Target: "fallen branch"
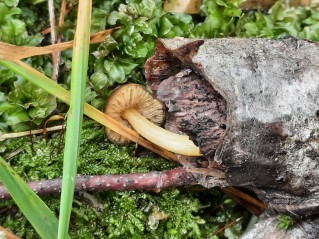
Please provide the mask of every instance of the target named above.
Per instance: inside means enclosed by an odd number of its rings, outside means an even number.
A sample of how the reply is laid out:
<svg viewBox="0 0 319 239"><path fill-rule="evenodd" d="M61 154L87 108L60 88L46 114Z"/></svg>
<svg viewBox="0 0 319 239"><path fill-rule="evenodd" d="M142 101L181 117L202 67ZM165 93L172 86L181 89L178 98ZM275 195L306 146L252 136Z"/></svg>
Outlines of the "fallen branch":
<svg viewBox="0 0 319 239"><path fill-rule="evenodd" d="M179 168L163 171L158 171L143 173L120 174L112 175L96 175L92 176L88 175L80 175L76 177L75 192L84 191L92 192L101 191L115 190L120 191L127 191L134 190L159 192L165 189L198 184L196 178L193 173L189 172L180 166ZM231 187L227 187L222 189L225 192L238 203L243 206L256 215L260 215L266 207L262 202L243 192L236 188ZM40 196L56 194L61 192L61 186L62 178L58 178L59 179L44 180L33 182L29 182L28 184L32 190ZM0 185L0 198L6 200L12 199L5 187Z"/></svg>
<svg viewBox="0 0 319 239"><path fill-rule="evenodd" d="M158 172L124 174L110 175L94 175L96 176L81 175L77 176L76 180L75 191L96 191L117 190L121 191L138 190L159 192L164 189L189 185L193 184L197 184L195 178L192 173L190 173L180 167L175 169ZM62 177L57 179L45 180L28 183L32 190L36 192L39 195L48 195L60 193L61 189L61 185ZM0 186L0 198L7 200L12 198L4 186Z"/></svg>

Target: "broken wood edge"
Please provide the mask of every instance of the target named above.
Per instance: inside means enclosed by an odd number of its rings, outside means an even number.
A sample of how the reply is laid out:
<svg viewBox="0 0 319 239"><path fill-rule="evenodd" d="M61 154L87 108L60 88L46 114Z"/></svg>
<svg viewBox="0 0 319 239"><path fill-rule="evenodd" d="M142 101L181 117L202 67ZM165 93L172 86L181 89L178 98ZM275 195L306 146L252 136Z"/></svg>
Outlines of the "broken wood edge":
<svg viewBox="0 0 319 239"><path fill-rule="evenodd" d="M183 38L177 38L177 44L172 47L167 47L164 41L158 39L157 45L154 56L148 59L145 66L146 70L146 79L153 79L149 83L152 90L156 93L157 91L158 82L157 76L153 74L151 67L160 68L157 64L166 59L165 51L169 51L169 53L176 57L184 64L189 66L192 60L192 57L196 54L196 50L205 42L201 39L186 39L188 46L190 45L195 48L191 50L191 47L182 47L186 45ZM232 187L222 187L221 189L232 198L240 204L245 207L254 214L259 215L267 208L267 205L250 195L244 192L239 189ZM186 171L199 175L210 176L216 179L224 179L224 173L218 169L212 170L209 173L207 168L191 168L187 167ZM181 54L174 50L181 50L183 48ZM159 76L159 78L163 78L158 81L164 80L163 76ZM200 73L194 69L194 70L198 75ZM183 160L179 159L182 165ZM155 62L155 65L151 64ZM206 77L202 76L204 79ZM157 55L159 56L157 59ZM152 81L154 79L156 81Z"/></svg>
<svg viewBox="0 0 319 239"><path fill-rule="evenodd" d="M254 190L256 194L266 202L268 207L272 212L281 213L286 213L295 217L309 217L316 214L319 208L318 204L315 199L315 193L311 195L314 197L300 195L292 193L290 196L295 196L294 197L302 202L311 202L313 205L304 205L304 203L301 204L300 210L298 210L298 203L285 203L281 205L278 203L271 203L266 199L270 193L265 192L264 196L256 192L256 187ZM182 56L187 62L188 54L192 52L187 50L186 45L190 45L197 41L199 41L202 39L191 39L193 40L179 38L174 40L173 42L167 42L171 40L159 40L165 47L169 52L176 52ZM303 40L299 40L295 38L286 38L279 40L275 40L256 38L258 39L250 39L253 43L257 43L262 40L265 44L279 42L285 46L294 47L299 50L299 42L302 47L303 43L308 46L311 42L311 50L317 46L319 46L318 43L314 43L311 41ZM200 61L195 61L197 65L195 67L199 67L198 71L202 70L200 63ZM223 94L223 91L215 87L214 82L211 82L214 88ZM180 52L180 48L184 48L182 54L177 52L178 49ZM224 39L214 39L215 43ZM229 41L237 41L237 39L229 39ZM164 53L160 56L164 58L165 54ZM296 172L300 169L296 167ZM233 185L240 186L244 184L239 185L233 184ZM279 131L279 137L281 136ZM208 62L210 62L209 59L208 57ZM225 93L226 97L228 95ZM314 111L310 112L315 113ZM315 116L318 117L318 114ZM232 184L231 182L228 183ZM307 212L304 211L307 210Z"/></svg>

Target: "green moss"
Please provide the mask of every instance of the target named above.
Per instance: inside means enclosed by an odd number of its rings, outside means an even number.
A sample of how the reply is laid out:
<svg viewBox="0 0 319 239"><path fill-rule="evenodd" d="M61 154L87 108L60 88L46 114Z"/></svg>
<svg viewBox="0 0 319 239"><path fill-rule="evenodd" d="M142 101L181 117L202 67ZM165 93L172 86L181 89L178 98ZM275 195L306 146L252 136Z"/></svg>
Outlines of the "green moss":
<svg viewBox="0 0 319 239"><path fill-rule="evenodd" d="M156 194L136 192L110 192L96 193L93 195L99 206L94 205L89 201L82 197L77 193L74 200L71 218L70 233L71 238L87 239L88 238L151 238L157 239L168 238L176 239L183 238L213 238L215 232L231 220L235 220L236 214L236 210L229 208L220 209L217 214L209 214L213 207L204 207L195 194L183 193L175 189ZM1 225L14 231L19 236L26 238L38 238L37 234L32 228L24 217L18 212L14 213L10 210L6 214L5 218L0 219ZM56 195L55 197L47 198L44 200L53 211L58 212L59 206L59 199ZM235 233L242 232L243 228L242 222L229 229ZM217 238L226 238L222 233Z"/></svg>
<svg viewBox="0 0 319 239"><path fill-rule="evenodd" d="M292 218L292 217L288 215L280 214L279 217L279 223L278 228L282 229L283 230L287 230L291 228L295 223L294 218Z"/></svg>
<svg viewBox="0 0 319 239"><path fill-rule="evenodd" d="M223 204L224 196L217 192L201 193L182 192L176 188L159 193L127 192L116 192L112 191L89 194L89 196L83 196L81 192L75 194L71 217L70 234L72 238L160 238L198 238L213 237L214 232L238 216L234 203ZM85 121L82 135L80 157L78 167L78 174L108 174L138 172L146 172L156 170L163 170L176 167L177 165L166 160L151 154L143 157L135 157L135 144L120 146L111 144L105 137L103 128L90 121ZM61 133L53 133L48 144L42 136L34 137L32 145L29 137L7 141L7 154L20 149L20 153L10 158L9 162L22 177L27 180L35 180L60 177L62 173L62 150ZM0 218L0 225L13 231L19 236L25 238L38 238L37 234L12 201L0 201L0 209L9 208ZM60 203L59 195L50 197L44 197L44 202L58 215ZM234 231L242 231L244 222L239 222L239 230L234 226ZM217 205L220 210L212 211ZM137 150L144 154L149 152ZM240 209L241 215L244 210ZM222 234L221 238L225 238Z"/></svg>
<svg viewBox="0 0 319 239"><path fill-rule="evenodd" d="M112 144L105 138L103 129L92 121L88 121L84 124L81 142L80 155L78 165L78 174L114 174L119 173L142 172L153 170L161 170L171 168L177 165L153 155L152 157L135 157L135 145L133 144L122 146ZM16 151L20 153L9 159L11 166L23 177L28 180L50 179L58 177L62 175L63 145L63 133L55 133L47 144L45 137L39 137L33 136L32 143L29 137L12 140L6 143L6 149L5 154L9 155Z"/></svg>

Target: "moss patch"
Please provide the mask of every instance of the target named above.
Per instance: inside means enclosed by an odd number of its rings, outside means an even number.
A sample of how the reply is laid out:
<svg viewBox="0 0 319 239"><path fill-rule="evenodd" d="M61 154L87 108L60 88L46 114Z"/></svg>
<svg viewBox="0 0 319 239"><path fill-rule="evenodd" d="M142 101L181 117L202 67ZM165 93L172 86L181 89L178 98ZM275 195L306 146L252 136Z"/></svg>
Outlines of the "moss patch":
<svg viewBox="0 0 319 239"><path fill-rule="evenodd" d="M167 190L160 193L126 192L109 191L89 194L81 192L75 194L71 217L70 234L72 238L206 238L214 238L213 234L220 228L231 221L244 215L247 219L248 213L228 200L224 203L225 197L217 191L194 192L191 188L183 188L181 192L177 189ZM85 121L82 134L81 147L78 169L78 174L107 174L141 172L146 172L156 170L163 170L176 167L177 165L139 148L136 153L135 145L120 146L111 144L105 137L103 128L91 121ZM29 137L7 141L6 146L6 155L12 155L13 151L18 153L14 156L11 156L8 160L13 167L24 179L29 180L49 179L58 177L62 175L62 133L55 133L50 135L50 139L47 144L43 136L33 137L32 144ZM38 238L36 233L12 201L0 201L1 216L0 225L11 230L21 237L26 238ZM60 203L59 195L50 197L43 197L46 204L58 215ZM242 220L230 228L232 235L240 235L247 220ZM217 238L226 238L223 232Z"/></svg>

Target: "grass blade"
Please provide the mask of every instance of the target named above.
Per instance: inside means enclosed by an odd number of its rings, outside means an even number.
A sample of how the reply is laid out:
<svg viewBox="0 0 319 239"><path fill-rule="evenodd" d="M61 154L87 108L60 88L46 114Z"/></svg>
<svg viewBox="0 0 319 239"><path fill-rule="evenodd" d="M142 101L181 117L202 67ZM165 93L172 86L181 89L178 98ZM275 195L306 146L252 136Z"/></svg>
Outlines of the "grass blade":
<svg viewBox="0 0 319 239"><path fill-rule="evenodd" d="M42 238L51 239L56 239L58 230L58 221L53 213L46 205L30 188L14 171L4 159L0 156L0 179L11 195L15 202L18 206L22 212L38 233Z"/></svg>
<svg viewBox="0 0 319 239"><path fill-rule="evenodd" d="M68 231L74 193L75 181L77 166L77 160L79 152L83 114L84 100L84 96L87 74L89 52L90 38L91 14L92 4L90 0L80 0L78 9L77 26L73 49L71 80L71 96L70 107L68 113L67 128L66 133L63 164L62 189L59 220L58 239L64 239L68 235Z"/></svg>

